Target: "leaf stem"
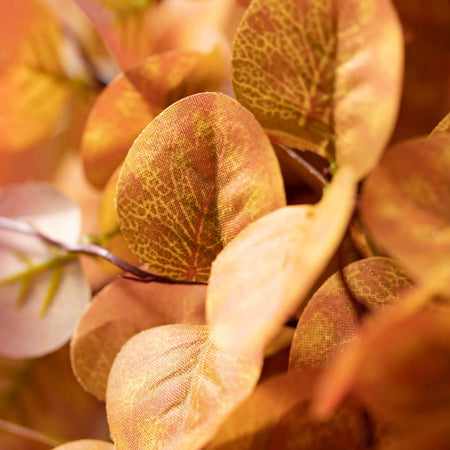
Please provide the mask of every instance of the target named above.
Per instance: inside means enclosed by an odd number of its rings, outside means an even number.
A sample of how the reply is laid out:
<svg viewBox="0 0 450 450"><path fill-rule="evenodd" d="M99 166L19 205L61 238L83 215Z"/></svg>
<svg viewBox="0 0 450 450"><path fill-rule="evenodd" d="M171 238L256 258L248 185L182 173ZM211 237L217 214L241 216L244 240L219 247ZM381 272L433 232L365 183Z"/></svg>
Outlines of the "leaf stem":
<svg viewBox="0 0 450 450"><path fill-rule="evenodd" d="M145 282L157 282L175 284L197 285L206 283L194 281L182 280L178 280L158 275L149 271L145 271L125 261L104 248L92 243L84 244L59 242L41 233L28 223L18 220L0 216L0 229L3 229L28 235L36 237L44 243L70 254L63 255L58 258L67 258L63 261L59 260L55 258L47 262L50 265L45 268L57 267L55 265L74 259L80 254L91 256L99 257L108 261L112 264L131 274L136 278L130 278ZM2 284L23 278L24 273L11 276L12 277L2 281ZM28 275L29 271L25 274Z"/></svg>

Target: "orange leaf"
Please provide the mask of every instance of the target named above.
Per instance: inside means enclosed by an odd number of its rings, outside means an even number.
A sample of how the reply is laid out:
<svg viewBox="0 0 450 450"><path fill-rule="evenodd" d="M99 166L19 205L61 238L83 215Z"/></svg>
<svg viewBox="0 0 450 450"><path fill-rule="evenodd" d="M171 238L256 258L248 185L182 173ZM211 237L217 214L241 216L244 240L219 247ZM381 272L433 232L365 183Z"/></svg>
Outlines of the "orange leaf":
<svg viewBox="0 0 450 450"><path fill-rule="evenodd" d="M227 243L252 221L285 204L285 196L279 168L274 152L265 134L251 114L231 98L219 93L202 93L182 99L168 108L152 121L136 140L124 163L117 186L116 199L120 228L131 250L149 267L160 274L174 278L201 281L208 281L211 262Z"/></svg>
<svg viewBox="0 0 450 450"><path fill-rule="evenodd" d="M111 443L103 441L83 439L78 441L69 442L57 447L53 450L114 450L114 445Z"/></svg>
<svg viewBox="0 0 450 450"><path fill-rule="evenodd" d="M362 215L365 223L377 242L390 254L401 261L407 270L417 279L423 279L440 265L446 266L450 257L450 182L449 174L450 170L450 135L441 133L427 138L418 138L395 145L386 152L377 168L372 172L364 186L361 205Z"/></svg>
<svg viewBox="0 0 450 450"><path fill-rule="evenodd" d="M382 308L386 305L398 302L401 290L407 287L411 284L404 272L395 261L388 258L378 257L373 257L354 262L346 267L343 271L347 285L354 298L351 299L339 273L332 275L315 293L309 302L301 316L296 329L291 349L289 366L290 370L297 370L307 367L316 368L329 367L348 342L357 340L361 314Z"/></svg>
<svg viewBox="0 0 450 450"><path fill-rule="evenodd" d="M98 294L83 315L71 343L71 356L73 369L80 382L91 393L101 399L105 399L107 381L110 369L114 359L119 351L129 338L143 330L162 325L176 323L186 323L201 324L205 323L204 314L204 305L206 294L206 286L190 286L161 284L157 283L145 284L122 279L118 279L106 287Z"/></svg>
<svg viewBox="0 0 450 450"><path fill-rule="evenodd" d="M208 55L196 52L170 52L154 55L120 75L102 92L90 114L83 137L82 154L87 177L96 187L102 187L113 172L125 157L134 140L150 121L165 108L175 101L187 95L199 92L218 89L223 81L224 71L222 56L217 50Z"/></svg>
<svg viewBox="0 0 450 450"><path fill-rule="evenodd" d="M81 388L73 375L70 365L68 345L56 352L41 358L30 360L11 360L0 357L0 418L46 437L52 442L61 442L88 437L94 439L108 439L109 434L104 405L99 402ZM0 449L5 450L49 450L49 444L44 445L36 440L31 440L32 436L9 433L0 422Z"/></svg>
<svg viewBox="0 0 450 450"><path fill-rule="evenodd" d="M1 143L0 151L19 152L41 143L50 136L63 112L69 93L67 78L61 65L60 54L63 39L60 28L54 18L38 0L16 0L13 6L6 2L0 8L0 48L2 52L0 59L0 134Z"/></svg>
<svg viewBox="0 0 450 450"><path fill-rule="evenodd" d="M318 152L341 165L351 165L359 178L364 177L375 164L390 136L396 117L400 96L402 73L402 39L400 26L389 0L342 0L336 1L310 0L254 0L249 7L237 31L233 52L233 85L237 100L251 110L275 141L291 147L304 148Z"/></svg>
<svg viewBox="0 0 450 450"><path fill-rule="evenodd" d="M182 325L167 325L142 332L129 340L115 359L108 382L107 401L107 413L112 436L117 448L134 450L140 448L153 449L164 448L193 450L202 448L214 435L217 429L234 407L250 394L259 376L262 363L261 355L251 359L225 351L216 345L213 335L206 326Z"/></svg>
<svg viewBox="0 0 450 450"><path fill-rule="evenodd" d="M280 209L251 224L232 241L218 256L213 265L207 296L207 322L214 328L221 346L235 353L261 351L273 339L283 324L298 308L334 252L344 233L352 212L355 192L355 182L352 170L342 169L335 176L320 202L314 206L293 206Z"/></svg>
<svg viewBox="0 0 450 450"><path fill-rule="evenodd" d="M0 355L17 358L37 357L55 350L68 341L80 317L90 298L90 288L84 277L76 257L56 254L36 238L10 231L0 230L0 296L2 300L0 304ZM72 201L48 186L30 183L25 185L20 185L0 194L0 215L30 223L38 230L56 240L73 243L78 239L80 228L80 211Z"/></svg>

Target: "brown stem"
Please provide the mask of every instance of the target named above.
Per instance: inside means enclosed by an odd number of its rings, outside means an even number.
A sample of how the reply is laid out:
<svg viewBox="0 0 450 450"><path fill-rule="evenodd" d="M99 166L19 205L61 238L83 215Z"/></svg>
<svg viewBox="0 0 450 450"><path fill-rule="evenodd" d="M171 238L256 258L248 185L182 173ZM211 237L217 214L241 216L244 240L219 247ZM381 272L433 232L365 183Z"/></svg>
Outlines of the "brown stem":
<svg viewBox="0 0 450 450"><path fill-rule="evenodd" d="M133 275L135 278L126 276L125 278L147 282L157 282L175 284L187 284L191 285L206 284L201 282L182 280L178 280L167 277L161 276L151 272L145 271L125 261L119 257L113 254L104 248L92 243L86 244L80 244L76 243L72 244L57 241L41 233L28 223L6 217L0 216L0 228L11 231L29 235L36 237L46 244L70 253L82 254L99 257L108 261L112 264Z"/></svg>

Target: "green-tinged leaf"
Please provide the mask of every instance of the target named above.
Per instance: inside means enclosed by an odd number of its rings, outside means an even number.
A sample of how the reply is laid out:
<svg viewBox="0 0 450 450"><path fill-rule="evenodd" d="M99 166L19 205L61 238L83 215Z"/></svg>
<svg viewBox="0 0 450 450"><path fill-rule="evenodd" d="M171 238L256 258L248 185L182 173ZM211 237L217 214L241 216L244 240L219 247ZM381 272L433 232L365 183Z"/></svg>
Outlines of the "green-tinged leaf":
<svg viewBox="0 0 450 450"><path fill-rule="evenodd" d="M118 279L107 286L98 294L83 315L79 323L71 343L71 358L74 371L82 385L91 393L101 399L105 399L108 376L114 359L126 341L139 332L157 326L178 323L204 324L204 306L206 294L206 286L171 285L156 283L146 284L122 279Z"/></svg>
<svg viewBox="0 0 450 450"><path fill-rule="evenodd" d="M279 168L274 152L264 132L251 114L231 98L219 93L202 93L184 98L168 108L150 123L136 140L126 158L120 175L116 193L116 201L120 227L126 241L131 249L152 271L174 278L201 281L208 281L211 262L225 245L251 222L285 204L285 196Z"/></svg>
<svg viewBox="0 0 450 450"><path fill-rule="evenodd" d="M306 148L320 153L338 164L352 166L358 178L364 177L375 164L390 136L396 119L401 90L403 57L401 29L390 0L254 0L247 10L236 34L233 51L233 85L237 100L252 111L274 141L291 147Z"/></svg>
<svg viewBox="0 0 450 450"><path fill-rule="evenodd" d="M153 118L173 102L185 96L203 91L215 91L221 86L224 76L224 66L223 57L217 49L209 54L178 51L164 53L152 56L117 77L101 94L91 112L83 137L82 152L85 169L89 181L98 187L104 186L109 177L125 157L134 140Z"/></svg>
<svg viewBox="0 0 450 450"><path fill-rule="evenodd" d="M39 144L52 134L64 110L70 90L70 83L62 67L60 59L63 37L60 29L55 19L38 0L16 0L13 7L5 2L0 8L0 41L0 49L4 52L0 57L0 98L2 99L0 107L0 152L20 152ZM12 45L7 43L13 41Z"/></svg>
<svg viewBox="0 0 450 450"><path fill-rule="evenodd" d="M68 346L50 355L32 360L12 360L0 357L0 420L8 423L0 422L0 448L6 450L47 450L65 441L86 438L107 440L109 435L104 406L82 389L73 375L70 366Z"/></svg>
<svg viewBox="0 0 450 450"><path fill-rule="evenodd" d="M182 325L167 325L142 332L129 340L115 359L108 382L107 399L107 413L113 439L117 447L124 450L169 448L174 449L200 449L210 441L220 425L231 411L246 397L250 394L259 376L262 363L261 355L250 358L222 350L215 342L214 336L206 326Z"/></svg>
<svg viewBox="0 0 450 450"><path fill-rule="evenodd" d="M303 368L316 368L329 367L348 343L357 339L362 316L372 311L378 310L384 306L398 302L402 290L411 285L411 283L401 267L392 259L380 257L373 257L357 261L344 268L343 273L347 287L344 285L340 273L333 274L316 292L308 303L299 320L291 347L289 370L299 370Z"/></svg>
<svg viewBox="0 0 450 450"><path fill-rule="evenodd" d="M372 172L364 186L361 204L362 217L374 240L390 254L401 262L414 278L421 279L432 277L432 272L439 266L447 266L450 256L450 135L446 133L439 133L427 138L418 138L400 143L392 147L386 152L377 168Z"/></svg>
<svg viewBox="0 0 450 450"><path fill-rule="evenodd" d="M221 346L237 353L243 353L263 350L279 331L284 322L295 313L330 259L342 238L353 210L355 190L355 179L352 170L342 169L337 173L325 192L321 202L314 206L293 206L280 209L260 219L246 228L220 253L213 264L207 298L207 321L217 334L218 342Z"/></svg>
<svg viewBox="0 0 450 450"><path fill-rule="evenodd" d="M73 255L55 253L36 238L10 231L0 230L0 259L2 263L0 267L0 354L9 357L21 358L41 356L58 348L68 341L78 320L90 298L90 289L84 277L80 266ZM41 232L63 242L74 242L78 238L80 227L80 213L76 205L66 197L46 185L30 184L15 186L7 191L0 193L0 215L28 222Z"/></svg>

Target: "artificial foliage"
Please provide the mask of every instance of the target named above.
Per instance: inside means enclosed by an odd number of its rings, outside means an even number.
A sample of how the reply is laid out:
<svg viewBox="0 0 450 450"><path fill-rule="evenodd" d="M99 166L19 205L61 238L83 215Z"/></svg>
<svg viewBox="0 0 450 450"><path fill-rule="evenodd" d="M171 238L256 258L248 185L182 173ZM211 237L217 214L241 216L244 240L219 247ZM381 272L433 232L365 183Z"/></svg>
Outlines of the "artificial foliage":
<svg viewBox="0 0 450 450"><path fill-rule="evenodd" d="M143 450L147 449L224 450L417 450L450 448L450 133L449 51L450 4L442 0L251 0L0 0L0 419L0 448L7 450Z"/></svg>

